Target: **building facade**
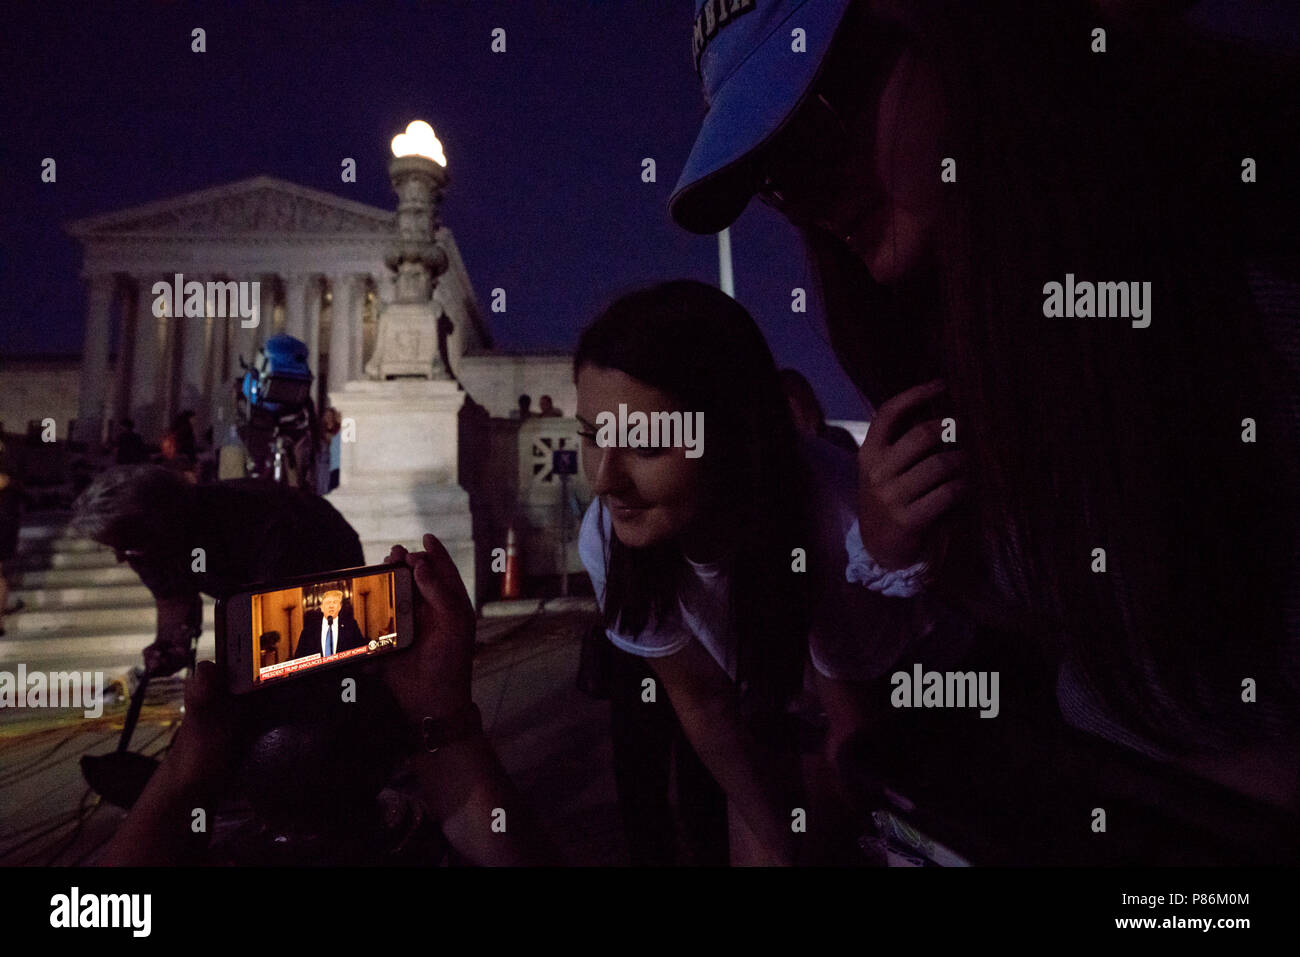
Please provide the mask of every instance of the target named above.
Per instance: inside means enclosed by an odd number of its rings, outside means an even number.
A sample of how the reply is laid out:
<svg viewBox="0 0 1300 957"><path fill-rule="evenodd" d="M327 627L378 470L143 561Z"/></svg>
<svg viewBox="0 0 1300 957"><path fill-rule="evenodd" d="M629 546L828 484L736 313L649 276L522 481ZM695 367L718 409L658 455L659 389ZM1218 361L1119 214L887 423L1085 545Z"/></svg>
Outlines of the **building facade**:
<svg viewBox="0 0 1300 957"><path fill-rule="evenodd" d="M397 214L265 175L70 223L66 230L84 246L83 278L89 290L73 438L92 445L110 441L114 425L129 417L146 442L157 443L176 414L193 409L198 435L210 428L217 443L235 419L235 398L244 368L267 338L282 331L307 343L318 405L336 404L344 416L369 408L372 421L397 422L411 384L375 382L374 362L381 316L396 297L394 272L386 264L397 228ZM577 447L571 358L563 354L511 355L494 352L492 336L450 229L440 225L434 238L448 260L433 289L433 303L445 318L444 360L461 394L459 424L432 455L445 465L426 487L372 489L376 473L399 467L361 449L344 449L343 484L331 497L373 550L367 536L418 544L423 531L440 530L477 602L497 596L501 582L492 557L514 526L521 549L521 570L530 576L582 570L571 538L576 534L575 513L590 497L581 475L561 480L551 469L552 451ZM187 315L178 303L158 307L155 284L204 283L203 315ZM207 284L258 284L258 323L248 324ZM517 402L521 394L551 396L561 416L520 421ZM410 520L402 526L408 499L447 501L446 516ZM391 395L391 417L375 406L374 397ZM469 515L459 503L467 494Z"/></svg>
<svg viewBox="0 0 1300 957"><path fill-rule="evenodd" d="M145 440L156 441L175 414L192 408L198 429L220 429L231 422L235 386L242 375L240 360L251 362L259 346L270 336L283 331L307 343L317 397L362 375L374 346L378 313L393 296L393 279L383 260L395 232L395 213L267 176L258 177L73 222L66 228L84 247L83 279L89 287L76 438L92 442L106 440L111 422L130 417ZM452 323L446 346L453 366L464 352L488 349L492 343L451 232L443 227L436 238L449 257L448 269L440 278L434 297ZM238 317L218 316L219 306L210 297L203 317L156 316L154 284L172 284L179 273L185 281L259 283L259 323L248 329Z"/></svg>

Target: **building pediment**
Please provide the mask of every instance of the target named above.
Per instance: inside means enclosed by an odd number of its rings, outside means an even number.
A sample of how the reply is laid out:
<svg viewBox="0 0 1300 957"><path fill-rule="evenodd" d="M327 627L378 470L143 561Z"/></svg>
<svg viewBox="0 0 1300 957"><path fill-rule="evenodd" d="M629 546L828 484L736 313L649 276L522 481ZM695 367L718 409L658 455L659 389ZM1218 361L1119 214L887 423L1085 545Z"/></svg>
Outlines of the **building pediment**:
<svg viewBox="0 0 1300 957"><path fill-rule="evenodd" d="M395 213L265 175L68 223L68 232L78 239L196 237L202 236L315 237L331 240L393 236Z"/></svg>
<svg viewBox="0 0 1300 957"><path fill-rule="evenodd" d="M297 279L327 277L331 283L358 277L370 277L363 296L373 287L380 313L391 298L391 271L384 260L398 238L396 211L372 206L273 177L261 176L67 222L65 229L84 249L82 273L89 281L126 278L145 284L180 273L198 278L263 279L271 275ZM447 267L434 288L435 303L451 322L453 332L447 343L452 367L464 351L489 348L493 340L452 234L445 225L438 228L434 239L447 255ZM353 322L361 322L359 306Z"/></svg>

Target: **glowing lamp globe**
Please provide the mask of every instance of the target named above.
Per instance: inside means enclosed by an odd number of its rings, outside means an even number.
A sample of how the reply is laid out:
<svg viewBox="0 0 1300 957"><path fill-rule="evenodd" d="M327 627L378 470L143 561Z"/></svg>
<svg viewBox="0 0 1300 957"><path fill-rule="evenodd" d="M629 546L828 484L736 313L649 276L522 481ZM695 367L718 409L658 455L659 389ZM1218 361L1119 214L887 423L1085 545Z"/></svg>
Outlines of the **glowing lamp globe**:
<svg viewBox="0 0 1300 957"><path fill-rule="evenodd" d="M445 168L447 164L442 145L437 138L432 127L424 121L416 120L407 125L406 131L393 138L391 148L395 157L417 155L425 157Z"/></svg>

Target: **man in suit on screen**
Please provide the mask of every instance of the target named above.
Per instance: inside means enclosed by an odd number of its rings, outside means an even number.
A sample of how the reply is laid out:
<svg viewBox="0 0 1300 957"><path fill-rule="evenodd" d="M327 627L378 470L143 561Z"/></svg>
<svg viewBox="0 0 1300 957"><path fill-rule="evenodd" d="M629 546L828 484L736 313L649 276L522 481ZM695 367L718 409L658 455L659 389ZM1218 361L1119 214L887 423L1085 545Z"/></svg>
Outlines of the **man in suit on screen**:
<svg viewBox="0 0 1300 957"><path fill-rule="evenodd" d="M351 613L342 614L343 592L335 590L323 593L319 609L304 614L304 623L293 658L303 658L318 654L326 657L363 646L366 642L357 623Z"/></svg>

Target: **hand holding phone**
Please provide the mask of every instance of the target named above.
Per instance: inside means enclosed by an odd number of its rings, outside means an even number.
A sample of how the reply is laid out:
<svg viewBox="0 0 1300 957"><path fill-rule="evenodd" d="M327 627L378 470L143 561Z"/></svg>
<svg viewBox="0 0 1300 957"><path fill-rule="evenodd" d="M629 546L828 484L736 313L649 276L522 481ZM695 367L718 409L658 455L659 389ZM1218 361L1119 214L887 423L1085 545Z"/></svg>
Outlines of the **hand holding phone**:
<svg viewBox="0 0 1300 957"><path fill-rule="evenodd" d="M272 686L343 664L355 665L410 647L415 639L412 571L406 564L347 569L253 585L217 604L218 659L232 693L243 694Z"/></svg>
<svg viewBox="0 0 1300 957"><path fill-rule="evenodd" d="M473 607L456 567L443 545L430 533L423 536L424 552L411 553L399 545L394 545L387 558L389 563L411 568L416 588L413 598L416 639L410 656L376 661L375 665L414 727L426 716L437 720L455 714L469 705L476 618Z"/></svg>

